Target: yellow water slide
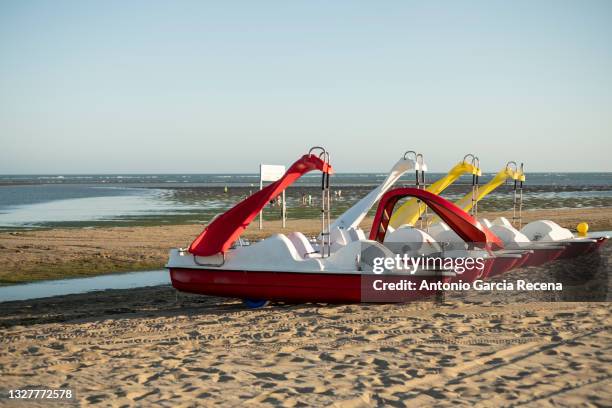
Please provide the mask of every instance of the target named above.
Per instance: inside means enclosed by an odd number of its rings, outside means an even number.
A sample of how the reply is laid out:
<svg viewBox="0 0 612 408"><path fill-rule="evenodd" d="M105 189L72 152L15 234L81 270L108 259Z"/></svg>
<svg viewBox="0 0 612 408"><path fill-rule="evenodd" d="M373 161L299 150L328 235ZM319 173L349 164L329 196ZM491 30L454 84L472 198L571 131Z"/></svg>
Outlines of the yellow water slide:
<svg viewBox="0 0 612 408"><path fill-rule="evenodd" d="M521 177L521 173L517 168L515 162L509 162L505 167L505 168L498 172L489 182L482 186L479 186L476 194L469 193L459 200L454 203L468 213L471 210L475 204L496 189L503 184L509 179L520 181ZM523 182L525 179L524 175L522 175Z"/></svg>
<svg viewBox="0 0 612 408"><path fill-rule="evenodd" d="M452 168L447 175L430 185L426 190L435 194L439 194L463 175L465 174L480 175L481 173L477 163L477 158L471 154L467 154L464 159ZM405 224L410 225L414 225L425 211L426 207L416 199L410 199L395 211L390 220L389 224L393 229Z"/></svg>
<svg viewBox="0 0 612 408"><path fill-rule="evenodd" d="M468 193L462 198L455 202L456 205L468 213L473 208L475 204L496 189L503 184L509 179L515 180L516 182L525 181L525 176L521 169L520 171L515 162L512 161L507 163L505 167L494 176L489 182L482 186L478 186L476 190ZM434 217L429 224L433 224L440 221L439 217Z"/></svg>

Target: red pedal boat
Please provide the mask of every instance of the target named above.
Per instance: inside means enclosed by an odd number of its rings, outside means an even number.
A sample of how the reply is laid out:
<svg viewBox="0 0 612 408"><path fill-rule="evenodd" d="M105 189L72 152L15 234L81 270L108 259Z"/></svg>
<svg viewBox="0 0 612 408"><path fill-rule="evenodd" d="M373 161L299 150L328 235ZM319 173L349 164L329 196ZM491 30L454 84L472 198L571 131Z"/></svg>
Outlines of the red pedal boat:
<svg viewBox="0 0 612 408"><path fill-rule="evenodd" d="M565 252L566 245L524 247L510 250L504 249L504 242L488 228L454 204L436 195L418 188L401 188L387 191L380 201L368 240L356 233L350 240L345 233L343 245L332 243L329 218L329 178L333 171L327 152L320 148L314 148L293 164L280 179L247 198L213 220L187 249L172 249L167 266L173 286L179 291L209 295L242 298L250 306L261 306L267 301L348 303L410 301L433 295L440 291L430 287L447 282L468 282L499 274L526 263L530 259L541 261L550 257L551 249L558 256ZM482 263L460 269L425 265L413 268L399 267L385 267L383 272L376 272L376 259L393 258L398 255L385 240L389 221L396 203L403 197L415 197L430 208L456 234L467 243L467 248L444 250L423 232L413 228L422 238L418 244L427 244L402 252L425 259L433 259L443 253L448 259L479 258ZM250 223L268 203L303 175L314 170L322 171L322 219L323 231L316 246L301 233L277 234L250 245L243 245L239 238ZM608 237L589 241L587 251L596 250ZM388 290L379 288L403 288L411 285L411 290ZM402 232L399 228L392 233L397 237Z"/></svg>

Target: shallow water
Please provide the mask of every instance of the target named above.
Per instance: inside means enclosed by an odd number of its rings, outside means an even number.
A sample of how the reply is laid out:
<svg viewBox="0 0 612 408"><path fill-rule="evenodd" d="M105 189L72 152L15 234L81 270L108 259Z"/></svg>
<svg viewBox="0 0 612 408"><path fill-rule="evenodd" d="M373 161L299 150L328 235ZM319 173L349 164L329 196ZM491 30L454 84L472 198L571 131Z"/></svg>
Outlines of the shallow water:
<svg viewBox="0 0 612 408"><path fill-rule="evenodd" d="M126 289L171 284L168 270L156 270L139 272L119 273L83 278L76 278L44 281L10 286L0 287L0 302L23 300L82 293L110 289Z"/></svg>
<svg viewBox="0 0 612 408"><path fill-rule="evenodd" d="M259 174L234 173L236 174L107 174L33 175L0 175L0 185L39 184L71 185L80 184L113 185L140 185L166 187L193 185L203 187L228 186L257 187L259 183ZM612 172L563 173L557 172L527 172L527 185L566 185L573 186L596 185L612 185ZM333 185L366 185L379 184L387 175L386 171L378 173L336 173L332 178ZM314 172L305 175L296 181L295 185L304 185L317 186L320 182L320 175ZM446 174L441 172L431 172L426 175L428 182L435 180ZM481 182L486 183L497 173L487 172L481 176ZM405 174L399 181L412 183L414 174ZM471 176L463 176L459 182L471 182Z"/></svg>
<svg viewBox="0 0 612 408"><path fill-rule="evenodd" d="M258 176L250 174L210 175L138 175L0 176L0 230L48 227L88 227L126 225L156 225L184 223L204 223L237 203L258 189ZM524 210L542 208L579 208L612 206L612 173L529 173L523 192L523 206ZM332 217L336 217L368 193L385 178L386 174L362 174L349 173L335 175L332 179L332 192L341 191L341 196L332 195ZM320 216L320 177L315 175L307 175L286 191L288 218L314 218ZM507 183L478 203L480 211L511 210L513 201L513 186ZM443 196L451 200L456 200L471 192L471 177L464 177L444 191ZM269 206L264 209L265 219L280 219L280 206ZM412 175L407 175L398 182L396 186L413 186ZM442 174L433 173L428 175L429 182L438 179ZM481 179L481 185L491 178L492 174L485 174ZM301 201L310 195L310 205Z"/></svg>

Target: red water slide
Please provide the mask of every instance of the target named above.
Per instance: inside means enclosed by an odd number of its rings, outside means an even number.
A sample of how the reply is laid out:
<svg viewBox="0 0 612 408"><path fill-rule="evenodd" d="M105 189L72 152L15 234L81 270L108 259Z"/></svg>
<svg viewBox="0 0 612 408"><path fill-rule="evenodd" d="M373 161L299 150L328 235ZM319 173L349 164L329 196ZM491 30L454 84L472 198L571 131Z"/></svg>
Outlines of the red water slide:
<svg viewBox="0 0 612 408"><path fill-rule="evenodd" d="M313 154L308 154L303 156L292 165L280 179L252 195L212 221L196 239L190 244L189 253L200 256L210 256L228 251L233 242L237 240L250 223L268 203L279 195L284 190L304 174L317 169L328 174L332 174L333 170L330 164Z"/></svg>
<svg viewBox="0 0 612 408"><path fill-rule="evenodd" d="M410 188L400 188L389 191L381 198L370 233L370 239L383 243L393 211L395 206L399 200L405 197L414 197L420 200L431 209L456 233L464 240L469 243L477 243L481 246L486 246L490 249L502 249L504 245L502 241L492 232L487 228L483 226L473 217L454 204L439 196L422 189Z"/></svg>

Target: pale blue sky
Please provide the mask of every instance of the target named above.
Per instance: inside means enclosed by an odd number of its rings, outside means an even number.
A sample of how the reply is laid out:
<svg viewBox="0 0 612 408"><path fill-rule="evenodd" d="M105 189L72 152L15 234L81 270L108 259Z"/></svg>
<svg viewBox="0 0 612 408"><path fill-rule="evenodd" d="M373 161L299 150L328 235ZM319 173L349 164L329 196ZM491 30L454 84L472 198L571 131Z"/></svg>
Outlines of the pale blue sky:
<svg viewBox="0 0 612 408"><path fill-rule="evenodd" d="M612 1L386 1L380 2L276 1L212 2L197 1L0 1L0 173L190 172L257 172L259 162L288 164L316 143L328 147L337 171L385 171L407 148L423 151L432 171L445 171L467 152L477 152L486 171L499 170L507 160L524 161L530 171L612 171Z"/></svg>

